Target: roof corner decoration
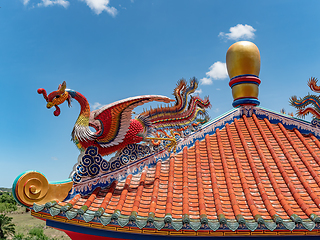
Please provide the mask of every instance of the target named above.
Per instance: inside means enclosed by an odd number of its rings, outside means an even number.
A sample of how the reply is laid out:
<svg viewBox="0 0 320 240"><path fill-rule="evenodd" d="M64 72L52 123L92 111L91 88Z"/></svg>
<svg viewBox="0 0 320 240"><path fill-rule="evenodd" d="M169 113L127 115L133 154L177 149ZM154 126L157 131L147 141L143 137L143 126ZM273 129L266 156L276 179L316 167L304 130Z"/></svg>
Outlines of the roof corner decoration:
<svg viewBox="0 0 320 240"><path fill-rule="evenodd" d="M301 98L298 99L297 96L292 96L289 100L290 105L296 108L297 112L296 113L297 117L304 118L310 113L313 117L311 124L318 127L320 126L320 97L316 95L308 93L305 97ZM314 77L312 77L308 80L307 84L311 90L317 93L320 93L320 86L317 85L318 81L318 79Z"/></svg>
<svg viewBox="0 0 320 240"><path fill-rule="evenodd" d="M132 110L136 107L152 101L157 101L168 103L174 101L168 97L157 95L148 95L132 97L112 103L94 111L90 111L90 107L86 98L80 93L66 88L66 81L59 85L58 90L54 91L49 94L42 88L38 89L38 93L42 94L47 103L47 109L55 107L54 116L60 116L60 111L59 105L67 101L70 108L72 99L76 100L80 105L81 109L72 132L72 140L81 152L70 176L71 180L63 183L55 184L49 183L43 174L36 171L26 172L17 177L13 185L13 193L19 203L28 207L54 201L60 202L67 198L71 188L85 179L90 180L97 177L101 178L101 174L107 175L120 169L128 171L132 162L137 163L132 168L133 172L141 171L138 160L144 159L144 164L154 161L150 155L156 152L175 152L179 139L198 128L209 119L206 111L211 105L208 98L202 99L198 96L190 96L198 88L198 82L194 77L188 85L184 79L180 80L174 90L175 102L172 106L161 106L154 109L146 110L131 120ZM103 156L118 152L110 161L106 161ZM116 178L110 177L110 184ZM93 127L96 131L92 132L89 127ZM151 160L147 161L148 155ZM128 176L126 172L123 176Z"/></svg>
<svg viewBox="0 0 320 240"><path fill-rule="evenodd" d="M15 198L20 204L27 207L31 207L35 203L41 205L51 201L58 202L63 201L67 196L73 185L73 183L70 179L62 182L49 183L45 176L41 173L36 171L26 171L16 178L15 182L14 180L12 191Z"/></svg>
<svg viewBox="0 0 320 240"><path fill-rule="evenodd" d="M259 78L260 66L260 54L259 50L255 44L251 42L247 41L241 41L233 44L228 50L226 56L226 63L228 72L230 79L229 85L232 89L233 100L233 107L241 106L246 105L251 105L256 106L261 104L258 99L259 87L261 82Z"/></svg>

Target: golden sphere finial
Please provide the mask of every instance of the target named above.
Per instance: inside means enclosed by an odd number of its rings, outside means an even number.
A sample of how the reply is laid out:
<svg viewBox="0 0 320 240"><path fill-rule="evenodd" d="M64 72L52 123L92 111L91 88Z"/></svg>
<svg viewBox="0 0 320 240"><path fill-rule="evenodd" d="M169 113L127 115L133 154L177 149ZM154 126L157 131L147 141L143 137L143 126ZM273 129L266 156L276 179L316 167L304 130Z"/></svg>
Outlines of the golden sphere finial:
<svg viewBox="0 0 320 240"><path fill-rule="evenodd" d="M254 43L247 41L241 41L235 43L229 47L226 57L226 63L229 76L231 78L241 75L249 74L259 76L260 68L260 53L258 47Z"/></svg>

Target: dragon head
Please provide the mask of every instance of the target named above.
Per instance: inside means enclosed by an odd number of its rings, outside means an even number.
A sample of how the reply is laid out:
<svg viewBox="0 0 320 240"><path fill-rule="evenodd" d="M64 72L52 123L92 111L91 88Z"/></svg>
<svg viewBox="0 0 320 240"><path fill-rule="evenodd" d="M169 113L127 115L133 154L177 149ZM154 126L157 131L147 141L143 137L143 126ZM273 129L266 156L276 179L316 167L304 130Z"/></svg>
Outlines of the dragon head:
<svg viewBox="0 0 320 240"><path fill-rule="evenodd" d="M58 106L67 100L68 102L69 108L71 105L71 98L70 94L66 91L66 82L64 81L63 83L59 85L58 90L51 92L48 96L45 89L41 88L40 87L37 91L39 94L43 94L44 97L47 102L47 108L51 108L51 107L55 106L56 110L54 111L54 115L57 116L61 115L60 114L60 109Z"/></svg>

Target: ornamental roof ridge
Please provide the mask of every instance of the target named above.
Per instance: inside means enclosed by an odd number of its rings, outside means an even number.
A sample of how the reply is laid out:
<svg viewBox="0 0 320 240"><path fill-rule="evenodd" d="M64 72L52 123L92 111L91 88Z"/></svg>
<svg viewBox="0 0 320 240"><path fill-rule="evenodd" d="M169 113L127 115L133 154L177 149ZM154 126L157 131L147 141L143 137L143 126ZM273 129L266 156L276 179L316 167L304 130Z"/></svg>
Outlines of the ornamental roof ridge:
<svg viewBox="0 0 320 240"><path fill-rule="evenodd" d="M124 150L118 153L108 162L106 160L99 160L101 161L99 173L94 176L89 176L80 171L76 174L76 170L80 168L82 159L86 158L86 154L79 154L78 163L74 165L73 171L70 175L74 180L77 175L85 175L81 181L74 181L74 194L80 193L85 195L93 191L94 188L99 187L104 188L110 186L113 181L120 181L124 179L130 174L135 175L141 173L144 167L152 167L156 165L157 161L164 161L169 159L170 153L162 146L158 147L158 149L151 149L146 145L136 144L127 146ZM235 119L239 119L243 115L250 117L254 114L261 119L267 118L272 123L282 123L284 127L290 130L297 128L301 133L306 134L312 133L319 138L320 136L320 129L308 122L300 119L264 108L256 106L240 106L229 111L204 124L201 128L194 132L185 133L186 137L179 139L176 150L176 154L182 153L183 148L187 146L189 148L193 146L197 140L202 141L207 134L211 135L215 134L216 130L224 128L227 123L231 124ZM98 150L88 149L87 152L93 151L92 158L98 156ZM103 161L108 165L105 172L103 166Z"/></svg>

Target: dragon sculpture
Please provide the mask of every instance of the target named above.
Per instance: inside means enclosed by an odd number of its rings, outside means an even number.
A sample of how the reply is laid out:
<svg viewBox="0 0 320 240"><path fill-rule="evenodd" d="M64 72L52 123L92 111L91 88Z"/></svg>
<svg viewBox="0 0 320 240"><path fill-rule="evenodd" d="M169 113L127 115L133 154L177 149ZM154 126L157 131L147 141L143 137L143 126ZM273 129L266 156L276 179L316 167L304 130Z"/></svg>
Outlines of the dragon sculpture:
<svg viewBox="0 0 320 240"><path fill-rule="evenodd" d="M290 105L298 109L296 115L299 117L304 118L307 114L311 113L312 114L314 118L312 122L314 124L315 122L320 123L320 97L315 95L309 94L303 98L299 98L299 99L295 96L293 96L289 99ZM312 77L308 80L307 84L313 92L320 93L320 86L316 86L318 81L316 78ZM313 105L309 107L306 107L310 105Z"/></svg>
<svg viewBox="0 0 320 240"><path fill-rule="evenodd" d="M174 101L167 97L158 95L148 95L133 97L112 103L94 111L90 111L90 107L86 98L78 92L66 88L66 81L59 85L58 90L52 92L48 95L43 88L38 89L38 93L43 95L47 103L47 108L55 107L54 115L59 117L60 111L59 105L67 101L70 108L71 100L74 99L79 102L81 108L80 113L72 131L72 140L81 151L85 151L90 146L96 146L101 156L107 155L120 150L130 144L135 144L143 141L157 145L162 141L166 142L166 147L175 150L176 140L176 136L188 128L197 126L200 122L208 119L205 109L211 106L208 98L202 99L198 96L191 96L188 105L188 98L197 88L198 84L197 79L192 78L189 87L184 79L180 80L174 90L175 102L174 106L159 107L155 109L146 110L132 119L132 110L136 107L145 103L153 101L160 101L166 103ZM90 127L94 128L95 132L90 129ZM198 116L205 116L202 119Z"/></svg>

